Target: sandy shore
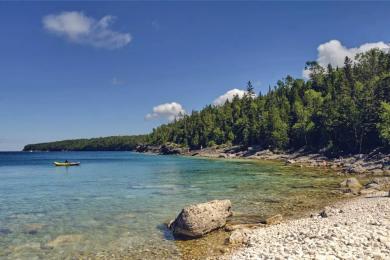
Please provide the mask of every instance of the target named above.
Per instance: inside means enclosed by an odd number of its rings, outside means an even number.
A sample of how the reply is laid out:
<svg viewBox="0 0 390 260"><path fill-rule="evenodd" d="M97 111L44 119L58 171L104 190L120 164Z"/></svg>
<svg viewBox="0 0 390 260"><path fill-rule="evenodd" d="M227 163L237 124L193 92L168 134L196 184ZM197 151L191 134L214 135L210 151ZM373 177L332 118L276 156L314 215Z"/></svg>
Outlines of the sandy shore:
<svg viewBox="0 0 390 260"><path fill-rule="evenodd" d="M224 257L224 259L390 259L390 199L387 192L379 192L377 193L363 196L346 201L339 202L333 206L325 209L325 214L320 215L316 214L310 217L285 222L280 224L253 230L249 232L248 240L245 246L235 251L230 255Z"/></svg>

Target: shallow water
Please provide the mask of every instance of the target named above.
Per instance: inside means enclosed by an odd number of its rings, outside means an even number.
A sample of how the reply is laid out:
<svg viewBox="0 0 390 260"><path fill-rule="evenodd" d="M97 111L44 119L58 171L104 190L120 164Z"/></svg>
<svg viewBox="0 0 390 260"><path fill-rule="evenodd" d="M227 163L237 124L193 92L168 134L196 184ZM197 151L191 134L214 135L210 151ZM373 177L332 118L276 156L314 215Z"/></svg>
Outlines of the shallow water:
<svg viewBox="0 0 390 260"><path fill-rule="evenodd" d="M214 253L212 243L220 244L224 235L220 232L198 241L174 241L163 224L174 218L185 205L216 199L230 199L233 204L233 210L238 213L231 221L236 222L255 222L274 214L282 212L284 216L292 217L310 208L318 207L337 198L332 191L341 180L327 171L284 166L280 163L245 161L213 160L185 157L149 155L126 152L74 152L28 153L20 153L0 153L0 258L45 259L91 256L102 257L113 254L117 257L125 256L131 258L183 258ZM80 167L52 167L52 161L61 161L65 160L82 162Z"/></svg>

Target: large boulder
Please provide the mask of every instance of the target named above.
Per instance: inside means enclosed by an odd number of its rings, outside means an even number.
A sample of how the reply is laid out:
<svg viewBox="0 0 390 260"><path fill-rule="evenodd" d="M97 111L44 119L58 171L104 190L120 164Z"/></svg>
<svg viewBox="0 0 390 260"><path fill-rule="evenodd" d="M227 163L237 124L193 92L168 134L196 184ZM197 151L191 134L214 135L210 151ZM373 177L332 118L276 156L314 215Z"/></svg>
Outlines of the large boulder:
<svg viewBox="0 0 390 260"><path fill-rule="evenodd" d="M184 238L188 239L201 237L206 234L214 230L225 226L227 218L232 215L231 206L230 200L214 200L209 202L192 205L184 208L174 221L170 224L170 228L173 232L173 235L178 238Z"/></svg>

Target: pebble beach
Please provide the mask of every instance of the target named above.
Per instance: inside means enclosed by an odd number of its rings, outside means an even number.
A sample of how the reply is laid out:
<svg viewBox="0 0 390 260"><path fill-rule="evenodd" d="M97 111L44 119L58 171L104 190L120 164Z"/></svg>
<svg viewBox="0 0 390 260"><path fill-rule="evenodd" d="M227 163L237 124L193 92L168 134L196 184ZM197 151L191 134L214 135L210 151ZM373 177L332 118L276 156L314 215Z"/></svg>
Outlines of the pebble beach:
<svg viewBox="0 0 390 260"><path fill-rule="evenodd" d="M327 207L323 211L305 218L284 222L280 224L256 229L249 232L248 239L245 245L225 258L230 259L350 259L390 259L390 198L387 191L375 193L340 202L331 207Z"/></svg>

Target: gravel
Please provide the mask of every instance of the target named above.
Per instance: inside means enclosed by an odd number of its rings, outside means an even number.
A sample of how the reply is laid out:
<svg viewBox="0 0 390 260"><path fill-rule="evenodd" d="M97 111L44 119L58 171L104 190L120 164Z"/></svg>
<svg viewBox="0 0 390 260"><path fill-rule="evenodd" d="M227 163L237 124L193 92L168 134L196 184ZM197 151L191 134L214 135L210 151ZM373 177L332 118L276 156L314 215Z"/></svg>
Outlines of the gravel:
<svg viewBox="0 0 390 260"><path fill-rule="evenodd" d="M328 214L317 214L309 218L304 218L290 221L264 228L260 228L256 229L250 233L248 242L245 247L240 248L226 258L231 259L350 259L390 259L390 199L385 192L379 192L377 193L338 203L330 208L328 207L323 210Z"/></svg>

